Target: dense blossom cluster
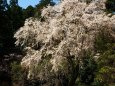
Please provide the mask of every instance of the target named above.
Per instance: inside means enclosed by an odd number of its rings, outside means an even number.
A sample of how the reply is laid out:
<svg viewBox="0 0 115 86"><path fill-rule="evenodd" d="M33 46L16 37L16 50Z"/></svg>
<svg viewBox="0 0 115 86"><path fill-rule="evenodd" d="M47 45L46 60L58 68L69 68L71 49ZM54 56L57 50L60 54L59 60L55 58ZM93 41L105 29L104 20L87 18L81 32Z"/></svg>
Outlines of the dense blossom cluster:
<svg viewBox="0 0 115 86"><path fill-rule="evenodd" d="M41 62L44 58L44 55L51 55L51 57L49 60L52 66L51 71L58 71L59 68L64 61L66 61L67 57L69 57L74 56L74 60L77 61L78 59L82 59L83 55L84 55L83 52L92 51L92 54L95 54L94 42L97 35L99 31L103 31L103 30L107 31L114 37L115 37L114 33L115 25L115 16L110 17L110 13L108 16L104 11L105 7L104 2L106 0L97 0L90 2L92 3L86 4L86 3L79 0L62 0L61 3L52 7L53 6L47 6L49 7L43 9L42 14L42 18L40 19L30 18L25 21L25 25L19 29L16 33L14 37L17 39L16 44L16 45L20 45L24 47L25 50L26 48L27 53L25 57L22 60L22 66L28 68L29 72L28 77L32 76L32 72L31 69L33 65L34 67L39 64L41 64ZM40 77L39 74L38 77ZM44 67L45 69L45 64Z"/></svg>

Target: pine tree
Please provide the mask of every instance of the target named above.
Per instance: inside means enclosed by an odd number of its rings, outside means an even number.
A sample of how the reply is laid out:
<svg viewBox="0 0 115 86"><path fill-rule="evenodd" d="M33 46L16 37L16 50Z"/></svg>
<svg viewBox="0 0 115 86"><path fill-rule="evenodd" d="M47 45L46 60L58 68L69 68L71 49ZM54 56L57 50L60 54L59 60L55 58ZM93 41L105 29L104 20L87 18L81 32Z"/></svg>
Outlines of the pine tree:
<svg viewBox="0 0 115 86"><path fill-rule="evenodd" d="M41 9L43 9L43 7L48 7L46 6L50 5L52 6L56 4L52 1L54 0L40 0L39 4L37 5L36 6L35 13L35 17L40 17L41 13Z"/></svg>
<svg viewBox="0 0 115 86"><path fill-rule="evenodd" d="M115 12L115 0L107 0L105 4L106 4L107 11L111 12Z"/></svg>
<svg viewBox="0 0 115 86"><path fill-rule="evenodd" d="M9 50L10 48L15 46L14 44L14 40L13 35L18 28L22 26L20 25L23 25L24 20L23 19L23 13L22 8L18 6L18 0L10 0L10 4L8 6L7 1L8 0L0 0L0 29L1 27L0 32L0 50L1 48L0 53L3 54L1 55L6 54L11 50Z"/></svg>
<svg viewBox="0 0 115 86"><path fill-rule="evenodd" d="M22 10L24 11L24 19L31 17L33 17L35 13L35 8L30 5L30 7L29 5L26 9Z"/></svg>
<svg viewBox="0 0 115 86"><path fill-rule="evenodd" d="M0 0L0 10L6 10L4 9L8 6L7 1L8 0Z"/></svg>
<svg viewBox="0 0 115 86"><path fill-rule="evenodd" d="M7 5L7 0L0 0L0 29L1 27L0 32L0 47L1 51L0 54L4 54L5 50L5 48L9 45L7 43L9 42L10 32L11 34L10 27L10 21L8 17L7 11L8 3ZM7 34L6 35L6 33L7 33Z"/></svg>
<svg viewBox="0 0 115 86"><path fill-rule="evenodd" d="M17 6L18 4L18 0L10 0L10 5L13 6Z"/></svg>
<svg viewBox="0 0 115 86"><path fill-rule="evenodd" d="M10 3L9 7L10 5L9 11L9 15L12 21L12 29L14 32L20 27L23 25L23 20L24 22L23 17L23 10L18 4L18 0L11 0Z"/></svg>

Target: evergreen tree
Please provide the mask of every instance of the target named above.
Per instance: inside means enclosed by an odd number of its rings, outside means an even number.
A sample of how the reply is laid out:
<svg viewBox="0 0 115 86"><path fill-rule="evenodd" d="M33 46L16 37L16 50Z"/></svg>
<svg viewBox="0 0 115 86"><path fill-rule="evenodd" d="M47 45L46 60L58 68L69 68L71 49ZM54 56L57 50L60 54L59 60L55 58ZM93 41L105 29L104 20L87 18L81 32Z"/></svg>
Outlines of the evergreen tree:
<svg viewBox="0 0 115 86"><path fill-rule="evenodd" d="M10 0L10 5L13 6L13 7L18 5L18 0Z"/></svg>
<svg viewBox="0 0 115 86"><path fill-rule="evenodd" d="M5 8L6 8L8 4L7 5L7 0L0 0L0 10L5 10Z"/></svg>
<svg viewBox="0 0 115 86"><path fill-rule="evenodd" d="M6 54L10 53L10 49L15 47L14 43L15 41L15 39L13 37L14 34L17 29L22 26L24 22L23 15L23 10L22 8L18 6L18 1L16 0L10 0L10 4L8 6L7 1L8 0L0 0L0 21L1 19L0 28L1 26L0 33L0 42L1 42L0 44L2 48L1 48L3 52L0 53L5 54Z"/></svg>
<svg viewBox="0 0 115 86"><path fill-rule="evenodd" d="M40 0L39 4L37 6L36 4L35 13L35 17L40 17L41 13L41 9L43 9L43 7L48 7L46 6L50 5L52 6L56 4L52 1L54 0Z"/></svg>
<svg viewBox="0 0 115 86"><path fill-rule="evenodd" d="M35 8L30 5L31 6L29 6L25 9L24 10L24 19L31 17L33 17L35 13Z"/></svg>
<svg viewBox="0 0 115 86"><path fill-rule="evenodd" d="M106 4L106 7L107 11L111 12L115 12L115 0L107 0L105 4Z"/></svg>
<svg viewBox="0 0 115 86"><path fill-rule="evenodd" d="M14 32L23 25L24 20L23 19L23 10L18 4L18 0L11 0L10 3L9 7L10 5L9 12L9 16L11 20L12 24L12 29Z"/></svg>
<svg viewBox="0 0 115 86"><path fill-rule="evenodd" d="M7 43L9 42L10 32L11 34L10 27L10 22L7 12L7 6L8 8L7 1L5 0L0 0L0 29L1 27L0 32L0 47L1 51L0 54L4 54L5 50L5 48L9 45ZM6 35L6 33L7 33L7 34Z"/></svg>
<svg viewBox="0 0 115 86"><path fill-rule="evenodd" d="M55 4L53 1L54 0L40 0L39 6L44 7L48 6L46 5L51 5L51 6Z"/></svg>

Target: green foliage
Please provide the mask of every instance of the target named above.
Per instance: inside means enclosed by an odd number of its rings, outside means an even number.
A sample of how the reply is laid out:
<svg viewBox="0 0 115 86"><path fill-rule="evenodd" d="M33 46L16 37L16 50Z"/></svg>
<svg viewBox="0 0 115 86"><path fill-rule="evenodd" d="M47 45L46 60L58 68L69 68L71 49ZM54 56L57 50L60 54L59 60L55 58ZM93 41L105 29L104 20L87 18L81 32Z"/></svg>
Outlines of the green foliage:
<svg viewBox="0 0 115 86"><path fill-rule="evenodd" d="M99 83L103 83L103 84L108 86L109 85L113 83L115 84L114 82L115 78L114 75L115 77L115 65L114 67L115 61L115 51L113 50L108 50L104 52L99 59L98 63L99 67L99 70L97 74L96 80L99 81L101 82Z"/></svg>
<svg viewBox="0 0 115 86"><path fill-rule="evenodd" d="M40 18L41 16L41 11L43 8L48 6L49 5L53 6L54 5L56 4L52 1L54 0L41 0L38 2L40 3L36 5L35 10L35 17Z"/></svg>
<svg viewBox="0 0 115 86"><path fill-rule="evenodd" d="M40 83L38 79L33 79L31 80L27 80L27 82L26 86L39 86Z"/></svg>
<svg viewBox="0 0 115 86"><path fill-rule="evenodd" d="M24 11L24 19L31 17L33 17L35 14L35 8L30 5L31 6L29 6L25 9L24 9L23 13Z"/></svg>
<svg viewBox="0 0 115 86"><path fill-rule="evenodd" d="M97 50L97 51L101 51L100 54L100 56L98 60L98 70L95 80L95 86L111 86L111 84L115 84L114 79L115 81L115 76L114 78L115 74L115 49L114 51L115 47L115 42L114 38L111 37L108 33L102 32L100 32L102 33L98 35L96 42L97 48L96 46Z"/></svg>
<svg viewBox="0 0 115 86"><path fill-rule="evenodd" d="M113 38L111 38L110 34L106 31L100 31L95 40L95 48L97 52L101 52L101 53L107 50L111 47L111 43L113 42Z"/></svg>
<svg viewBox="0 0 115 86"><path fill-rule="evenodd" d="M0 46L1 44L0 49L1 49L0 54L4 54L5 47L6 49L10 44L11 42L10 37L11 39L11 31L12 33L11 29L10 24L11 26L10 20L8 16L7 8L7 4L6 0L0 0L0 29L1 27L0 32ZM9 41L9 45L8 44ZM6 35L6 33L7 33L7 34Z"/></svg>
<svg viewBox="0 0 115 86"><path fill-rule="evenodd" d="M21 10L22 11L20 7L16 5L18 4L16 2L15 5L16 3L15 7L13 2L11 1L13 0L9 1L12 2L9 6L7 3L7 0L0 0L0 29L1 27L0 32L0 43L1 47L0 45L1 50L0 54L4 54L2 55L9 53L7 52L11 52L7 50L11 49L10 48L15 46L14 44L14 40L13 36L16 30L22 25L24 24L22 24L23 22L22 16L21 12L22 14Z"/></svg>
<svg viewBox="0 0 115 86"><path fill-rule="evenodd" d="M10 0L10 2L8 10L9 14L8 15L10 19L12 26L11 25L12 29L14 35L14 32L16 32L16 30L20 28L22 25L23 27L24 22L23 13L23 9L19 6L18 5L18 1L16 0Z"/></svg>
<svg viewBox="0 0 115 86"><path fill-rule="evenodd" d="M0 52L0 56L2 53L2 55L7 54L12 52L8 49L15 48L15 43L14 45L15 39L13 37L14 33L22 26L23 26L25 19L34 15L30 13L31 10L33 13L33 9L29 10L29 13L28 11L24 11L25 10L21 8L18 4L18 0L10 0L10 2L11 3L7 4L7 0L0 0L0 29L1 27L0 32L0 50L1 48ZM28 10L28 8L26 9Z"/></svg>
<svg viewBox="0 0 115 86"><path fill-rule="evenodd" d="M50 5L52 6L56 4L52 1L54 0L40 0L38 7L42 7L42 8L47 6Z"/></svg>
<svg viewBox="0 0 115 86"><path fill-rule="evenodd" d="M94 81L95 73L97 69L97 65L94 59L92 58L94 57L87 56L83 61L82 63L84 63L80 66L82 66L80 69L80 73L79 71L80 75L80 82L86 85L92 85L90 84Z"/></svg>
<svg viewBox="0 0 115 86"><path fill-rule="evenodd" d="M108 12L114 12L115 10L115 0L107 0L105 4L106 4L106 8Z"/></svg>
<svg viewBox="0 0 115 86"><path fill-rule="evenodd" d="M63 67L61 68L64 68L63 72L66 76L66 78L67 78L69 82L65 82L69 85L67 86L91 86L93 82L96 75L95 76L97 69L97 63L96 62L90 53L86 53L86 55L84 55L83 59L81 61L77 61L73 59L74 57L72 56L73 58L70 57L69 56L68 63L66 60L65 63L62 63Z"/></svg>
<svg viewBox="0 0 115 86"><path fill-rule="evenodd" d="M18 0L10 0L10 6L13 7L17 6L18 4Z"/></svg>
<svg viewBox="0 0 115 86"><path fill-rule="evenodd" d="M0 11L3 10L5 10L7 6L7 0L0 0Z"/></svg>
<svg viewBox="0 0 115 86"><path fill-rule="evenodd" d="M14 63L11 63L11 71L12 77L11 77L13 82L18 82L24 80L24 72L20 64L16 62L12 62Z"/></svg>

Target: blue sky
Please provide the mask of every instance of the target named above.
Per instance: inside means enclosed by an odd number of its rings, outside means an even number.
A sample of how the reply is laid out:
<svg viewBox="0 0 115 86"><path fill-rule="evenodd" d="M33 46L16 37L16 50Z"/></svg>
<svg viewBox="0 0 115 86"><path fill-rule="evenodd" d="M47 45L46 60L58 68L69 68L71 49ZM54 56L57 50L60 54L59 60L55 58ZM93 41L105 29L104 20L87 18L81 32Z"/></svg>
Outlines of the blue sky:
<svg viewBox="0 0 115 86"><path fill-rule="evenodd" d="M39 3L40 0L17 0L19 1L19 5L24 8L25 8L30 5L34 6ZM54 0L56 2L59 0ZM10 0L8 0L8 1L9 1Z"/></svg>

